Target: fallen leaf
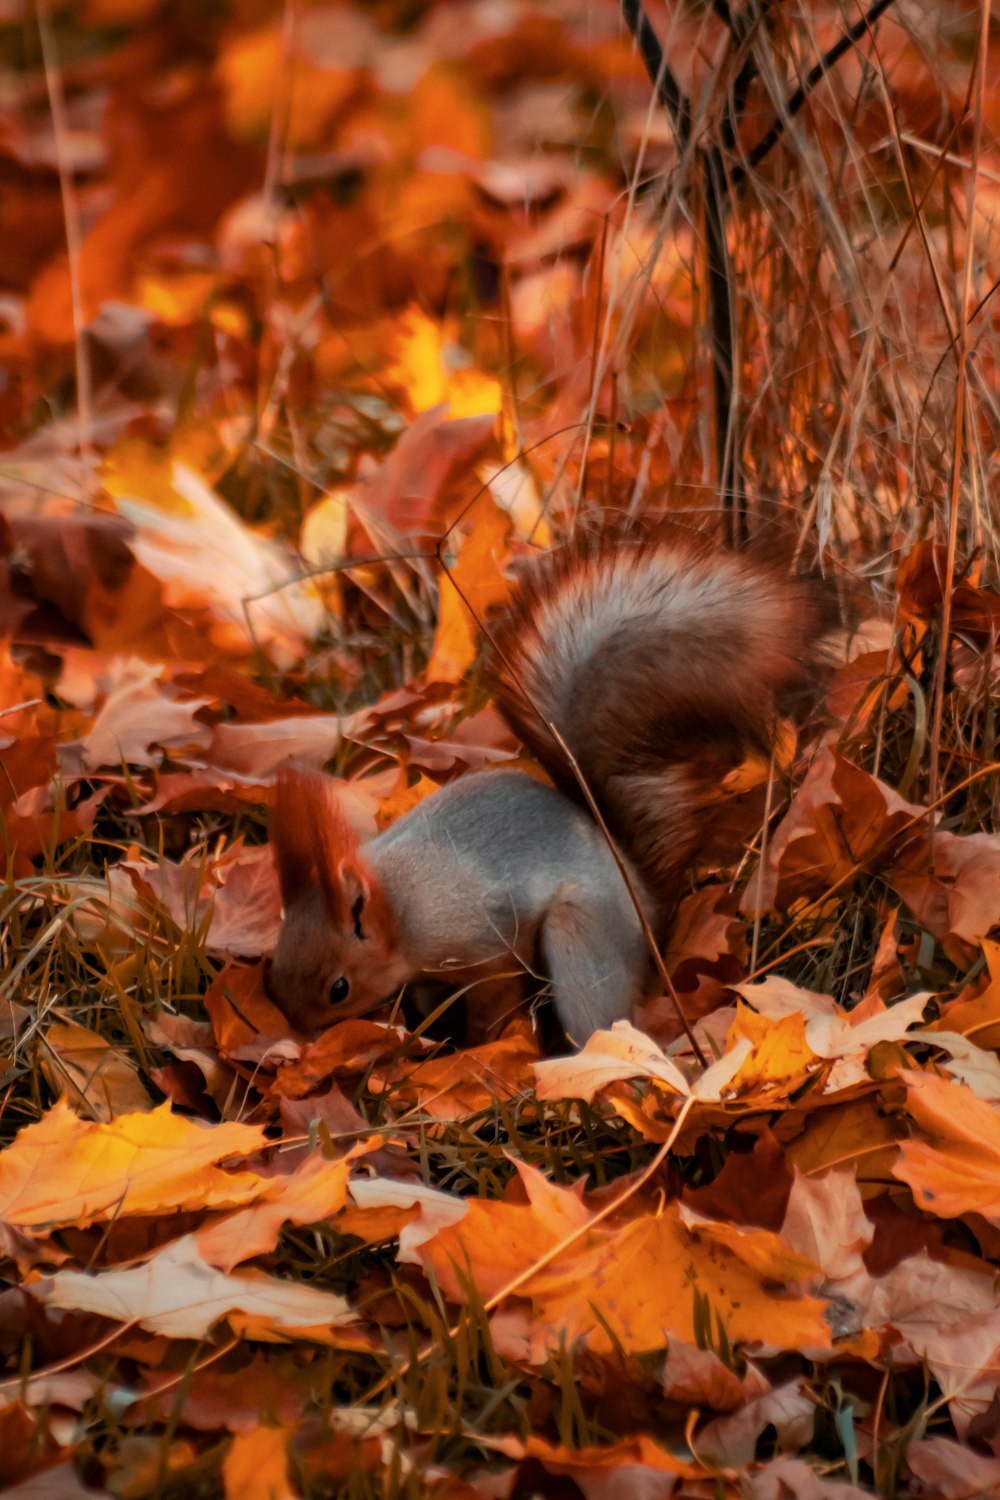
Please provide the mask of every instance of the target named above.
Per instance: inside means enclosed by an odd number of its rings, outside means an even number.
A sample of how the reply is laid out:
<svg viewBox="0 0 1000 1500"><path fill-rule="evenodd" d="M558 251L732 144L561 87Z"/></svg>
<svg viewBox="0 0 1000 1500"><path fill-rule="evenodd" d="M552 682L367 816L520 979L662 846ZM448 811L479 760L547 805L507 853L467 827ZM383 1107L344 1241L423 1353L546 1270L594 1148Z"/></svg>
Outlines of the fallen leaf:
<svg viewBox="0 0 1000 1500"><path fill-rule="evenodd" d="M262 1180L253 1171L227 1173L216 1164L231 1156L242 1156L260 1149L266 1139L260 1127L231 1123L208 1126L174 1115L166 1103L149 1112L123 1115L106 1124L81 1121L66 1103L59 1102L35 1124L25 1127L0 1157L0 1218L12 1225L37 1231L74 1223L82 1226L113 1216L241 1204L251 1201L263 1192Z"/></svg>
<svg viewBox="0 0 1000 1500"><path fill-rule="evenodd" d="M439 582L439 619L433 647L426 671L428 681L460 682L478 654L482 625L491 609L503 603L511 591L512 581L504 573L510 527L509 516L487 497L487 508L478 502L467 519L470 527L462 543L458 559L454 566L443 570Z"/></svg>
<svg viewBox="0 0 1000 1500"><path fill-rule="evenodd" d="M511 1035L456 1053L395 1067L377 1063L370 1074L370 1085L374 1092L391 1090L393 1099L403 1104L411 1104L439 1119L459 1119L487 1107L498 1097L514 1097L530 1085L532 1067L538 1055L537 1045L531 1037L516 1029Z"/></svg>
<svg viewBox="0 0 1000 1500"><path fill-rule="evenodd" d="M753 1462L759 1438L765 1427L774 1427L781 1450L795 1454L811 1440L817 1411L804 1381L793 1381L786 1385L767 1392L748 1402L737 1411L715 1418L703 1427L698 1434L698 1451L704 1458L726 1468L745 1469Z"/></svg>
<svg viewBox="0 0 1000 1500"><path fill-rule="evenodd" d="M1000 1493L1000 1458L978 1452L974 1449L945 1437L930 1437L909 1442L906 1451L907 1470L922 1485L922 1492L939 1500L996 1500Z"/></svg>
<svg viewBox="0 0 1000 1500"><path fill-rule="evenodd" d="M272 541L251 531L194 470L177 461L170 471L174 510L159 509L140 495L130 495L128 470L116 472L112 486L119 510L136 528L130 544L140 562L160 583L168 606L207 617L210 636L220 649L242 654L264 646L279 663L293 662L322 628L325 611L311 583L297 580L294 558Z"/></svg>
<svg viewBox="0 0 1000 1500"><path fill-rule="evenodd" d="M597 1353L619 1346L636 1354L663 1348L669 1334L696 1342L696 1298L705 1298L731 1342L757 1341L776 1347L829 1347L830 1337L821 1302L791 1292L784 1298L773 1293L783 1283L793 1288L813 1273L813 1263L786 1248L776 1236L764 1230L737 1229L693 1216L685 1223L682 1210L671 1204L657 1215L587 1230L578 1197L567 1189L553 1189L543 1214L532 1205L469 1200L464 1218L421 1246L421 1257L451 1299L464 1300L470 1276L480 1296L491 1298L572 1232L574 1242L518 1285L517 1296L530 1299L532 1311L530 1359L539 1363L560 1340L582 1339Z"/></svg>
<svg viewBox="0 0 1000 1500"><path fill-rule="evenodd" d="M684 1075L653 1040L626 1021L618 1021L608 1030L594 1033L577 1054L563 1058L546 1059L533 1064L537 1097L543 1099L578 1098L590 1103L599 1091L614 1082L635 1078L655 1079L683 1098L691 1091Z"/></svg>
<svg viewBox="0 0 1000 1500"><path fill-rule="evenodd" d="M195 851L180 864L164 859L157 863L143 860L124 860L116 867L129 875L137 892L160 903L178 927L204 932L205 947L211 952L237 955L248 958L271 952L277 939L281 914L281 898L270 846L242 847L237 841L215 860L207 860L201 851Z"/></svg>
<svg viewBox="0 0 1000 1500"><path fill-rule="evenodd" d="M909 1185L919 1206L939 1217L951 1218L975 1211L992 1223L1000 1225L1000 1111L959 1084L930 1074L909 1072L903 1075L907 1091L906 1110L926 1138L903 1141L893 1175Z"/></svg>
<svg viewBox="0 0 1000 1500"><path fill-rule="evenodd" d="M279 1340L289 1337L336 1343L332 1330L355 1322L346 1299L326 1291L264 1275L225 1275L209 1266L199 1254L194 1239L188 1235L150 1257L139 1267L88 1274L66 1269L26 1289L45 1306L96 1314L123 1323L134 1323L170 1338L203 1339L220 1318L229 1317L238 1328L240 1313L256 1321L256 1336Z"/></svg>
<svg viewBox="0 0 1000 1500"><path fill-rule="evenodd" d="M749 880L741 908L747 915L786 910L794 902L820 896L832 888L843 886L858 874L890 864L898 841L912 834L928 818L927 810L907 802L891 789L833 750L824 750L815 760L770 841L762 873Z"/></svg>
<svg viewBox="0 0 1000 1500"><path fill-rule="evenodd" d="M289 1483L288 1432L280 1428L261 1426L254 1431L237 1432L222 1465L226 1500L295 1500L296 1494Z"/></svg>
<svg viewBox="0 0 1000 1500"><path fill-rule="evenodd" d="M335 1161L326 1161L321 1155L311 1154L289 1176L271 1178L269 1185L252 1205L207 1225L193 1234L199 1255L210 1265L227 1272L241 1262L274 1250L283 1224L317 1224L327 1220L341 1208L346 1200L350 1162L370 1149L367 1145L358 1145L347 1155Z"/></svg>
<svg viewBox="0 0 1000 1500"><path fill-rule="evenodd" d="M164 749L200 750L205 748L211 740L211 729L196 719L197 713L208 704L208 699L175 700L162 683L165 668L160 664L145 663L133 658L124 661L112 687L89 732L80 740L61 747L60 756L64 771L82 775L104 766L152 766L161 764Z"/></svg>
<svg viewBox="0 0 1000 1500"><path fill-rule="evenodd" d="M494 450L496 419L492 413L449 420L446 407L438 406L421 413L410 423L385 462L364 476L354 490L353 504L363 526L376 528L372 539L376 540L386 522L399 534L413 538L431 538L442 532L463 502L471 499L478 487L474 467Z"/></svg>
<svg viewBox="0 0 1000 1500"><path fill-rule="evenodd" d="M112 1046L93 1030L75 1023L55 1022L45 1030L42 1047L42 1064L57 1094L65 1099L83 1116L108 1123L116 1116L153 1109L153 1102L138 1076L138 1070L123 1050Z"/></svg>

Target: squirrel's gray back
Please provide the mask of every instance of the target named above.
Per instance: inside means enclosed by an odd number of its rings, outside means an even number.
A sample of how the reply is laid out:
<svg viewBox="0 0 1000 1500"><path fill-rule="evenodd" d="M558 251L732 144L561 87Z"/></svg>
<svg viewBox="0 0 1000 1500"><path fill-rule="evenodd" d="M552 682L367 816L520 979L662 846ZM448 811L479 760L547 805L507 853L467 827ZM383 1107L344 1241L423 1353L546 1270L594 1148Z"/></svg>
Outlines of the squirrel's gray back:
<svg viewBox="0 0 1000 1500"><path fill-rule="evenodd" d="M525 773L504 770L470 773L432 794L365 847L365 857L385 887L396 910L406 912L408 931L402 939L445 951L458 963L466 951L481 952L483 939L493 934L498 956L507 948L525 957L534 947L536 932L557 891L606 908L611 931L619 928L633 940L640 927L623 878L601 832L588 814L551 788ZM641 899L645 894L638 876L632 882ZM393 901L394 891L405 893L405 900Z"/></svg>

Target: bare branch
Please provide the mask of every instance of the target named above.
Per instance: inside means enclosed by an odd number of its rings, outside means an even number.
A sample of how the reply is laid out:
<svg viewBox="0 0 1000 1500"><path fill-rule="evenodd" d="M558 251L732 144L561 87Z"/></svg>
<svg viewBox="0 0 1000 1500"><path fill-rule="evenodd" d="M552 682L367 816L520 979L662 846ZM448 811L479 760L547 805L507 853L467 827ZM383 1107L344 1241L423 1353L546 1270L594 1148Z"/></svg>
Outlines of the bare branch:
<svg viewBox="0 0 1000 1500"><path fill-rule="evenodd" d="M839 60L869 29L890 6L894 0L875 0L868 12L860 17L820 58L806 76L802 83L786 100L782 111L762 138L749 152L746 165L737 166L732 175L733 184L737 185L761 162L783 135L788 123L803 107L813 90L825 75Z"/></svg>
<svg viewBox="0 0 1000 1500"><path fill-rule="evenodd" d="M659 40L639 0L621 0L622 15L637 45L648 75L655 88L659 102L666 108L681 149L687 145L691 131L691 112L690 101L682 91L667 62Z"/></svg>

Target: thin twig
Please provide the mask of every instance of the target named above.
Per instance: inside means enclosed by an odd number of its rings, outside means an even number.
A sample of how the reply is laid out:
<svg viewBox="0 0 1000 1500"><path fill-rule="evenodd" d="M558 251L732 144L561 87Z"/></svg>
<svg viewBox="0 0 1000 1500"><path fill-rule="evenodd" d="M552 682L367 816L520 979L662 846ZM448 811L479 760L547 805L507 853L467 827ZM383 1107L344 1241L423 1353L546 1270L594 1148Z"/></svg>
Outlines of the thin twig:
<svg viewBox="0 0 1000 1500"><path fill-rule="evenodd" d="M489 1313L541 1271L618 1210L648 1182L666 1159L677 1140L697 1096L690 1094L684 1100L668 1137L642 1171L626 1185L623 1191L611 1199L594 1215L576 1226L556 1244L526 1266L483 1303L483 1312ZM441 1348L440 1339L432 1338L399 1369L391 1369L364 1395L367 1404L394 1380L403 1378ZM454 1323L448 1330L449 1337L456 1338L460 1326Z"/></svg>
<svg viewBox="0 0 1000 1500"><path fill-rule="evenodd" d="M738 185L768 154L783 135L789 122L804 106L815 87L839 60L869 29L890 6L894 0L874 0L871 8L840 37L821 57L806 76L802 83L785 101L780 113L764 135L748 154L746 164L735 166L732 176L733 186Z"/></svg>
<svg viewBox="0 0 1000 1500"><path fill-rule="evenodd" d="M658 100L666 108L682 151L690 139L692 121L690 101L681 89L668 63L658 38L639 0L621 0L622 15L636 43L648 75L655 88Z"/></svg>

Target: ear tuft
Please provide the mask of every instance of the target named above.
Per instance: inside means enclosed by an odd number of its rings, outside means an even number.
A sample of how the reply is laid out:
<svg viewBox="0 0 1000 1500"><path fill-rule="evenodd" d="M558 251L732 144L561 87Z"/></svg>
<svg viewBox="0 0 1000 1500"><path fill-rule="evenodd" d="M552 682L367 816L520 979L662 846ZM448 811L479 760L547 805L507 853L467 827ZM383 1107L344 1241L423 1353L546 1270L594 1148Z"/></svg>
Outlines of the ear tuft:
<svg viewBox="0 0 1000 1500"><path fill-rule="evenodd" d="M285 911L306 891L319 885L330 921L340 930L352 930L363 924L365 930L388 940L394 931L391 911L381 886L361 855L358 834L346 818L337 794L337 783L323 773L293 764L280 768L275 788L272 840ZM358 914L353 909L361 902Z"/></svg>
<svg viewBox="0 0 1000 1500"><path fill-rule="evenodd" d="M332 920L343 922L347 913L346 900L338 872L343 861L357 853L358 837L347 822L338 804L332 779L314 769L293 765L281 767L276 781L272 827L272 840L283 903L286 909L313 886L320 883Z"/></svg>
<svg viewBox="0 0 1000 1500"><path fill-rule="evenodd" d="M274 791L270 834L275 863L277 869L283 904L286 910L316 882L315 864L311 834L311 776L292 766L279 769Z"/></svg>

